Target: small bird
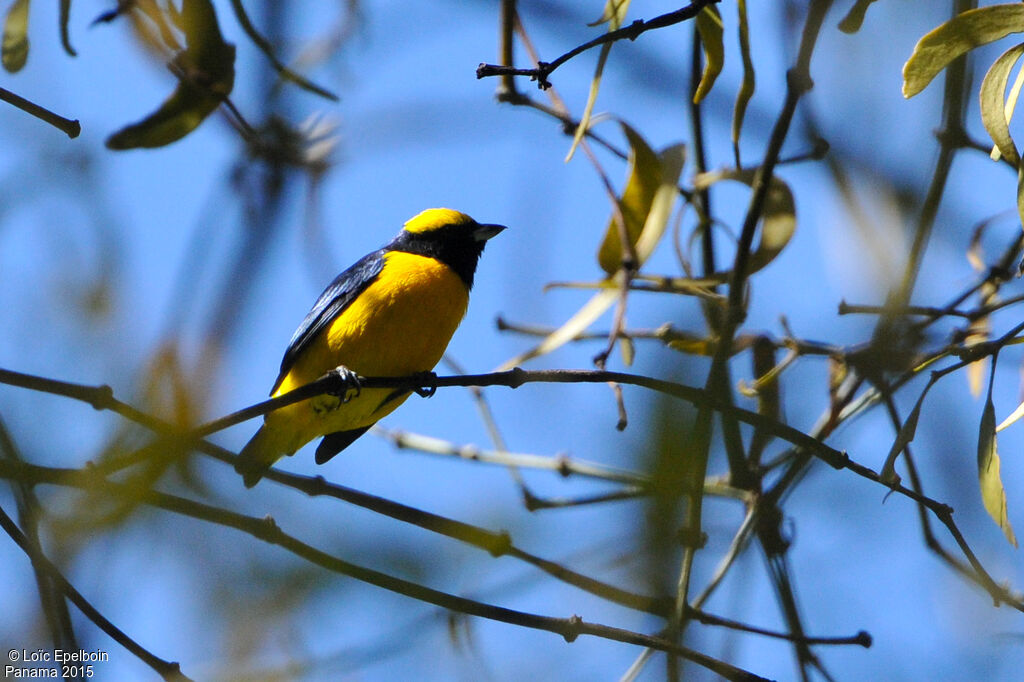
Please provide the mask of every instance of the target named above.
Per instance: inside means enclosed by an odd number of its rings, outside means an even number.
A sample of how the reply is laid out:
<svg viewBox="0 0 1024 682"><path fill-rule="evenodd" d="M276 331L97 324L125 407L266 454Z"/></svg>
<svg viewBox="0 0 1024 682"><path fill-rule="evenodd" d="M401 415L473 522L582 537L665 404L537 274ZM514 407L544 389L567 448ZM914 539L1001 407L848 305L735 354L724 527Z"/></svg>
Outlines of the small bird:
<svg viewBox="0 0 1024 682"><path fill-rule="evenodd" d="M444 207L424 211L407 221L400 233L384 247L365 256L344 271L325 289L294 334L282 360L280 372L270 394L273 398L312 381L341 366L361 376L406 376L433 370L466 312L477 265L486 242L506 228L500 225L478 223L467 215ZM253 487L280 456L290 455L314 438L323 436L314 458L321 465L351 444L379 420L393 411L410 396L410 391L355 388L344 397L326 394L286 406L265 415L263 425L242 450L235 467L247 487Z"/></svg>

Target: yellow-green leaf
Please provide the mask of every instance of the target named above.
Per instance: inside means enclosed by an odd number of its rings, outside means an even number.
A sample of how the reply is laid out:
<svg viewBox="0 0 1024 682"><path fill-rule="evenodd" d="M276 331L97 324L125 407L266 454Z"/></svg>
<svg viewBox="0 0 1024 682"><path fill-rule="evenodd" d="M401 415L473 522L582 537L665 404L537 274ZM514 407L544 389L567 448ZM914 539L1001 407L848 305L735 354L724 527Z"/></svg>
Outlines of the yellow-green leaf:
<svg viewBox="0 0 1024 682"><path fill-rule="evenodd" d="M233 90L235 46L223 40L211 0L184 0L180 20L187 46L176 55L172 63L172 69L179 77L179 84L169 98L154 112L141 121L124 128L108 138L106 144L108 148L119 150L143 147L160 147L180 139L196 128L220 103Z"/></svg>
<svg viewBox="0 0 1024 682"><path fill-rule="evenodd" d="M750 51L749 32L747 13L746 0L737 0L738 18L738 34L740 51L743 65L743 78L735 101L732 123L732 140L736 165L740 167L739 141L747 106L755 91L755 70Z"/></svg>
<svg viewBox="0 0 1024 682"><path fill-rule="evenodd" d="M1016 100L1015 96L1010 102L1006 98L1006 89L1011 71L1024 53L1024 44L1019 44L1003 53L993 64L986 74L981 85L979 98L982 121L1000 154L1015 166L1019 164L1020 158L1016 145L1010 134L1008 124Z"/></svg>
<svg viewBox="0 0 1024 682"><path fill-rule="evenodd" d="M613 21L618 21L620 25L624 18L631 0L607 0L601 16L595 21L588 24L588 26L596 26Z"/></svg>
<svg viewBox="0 0 1024 682"><path fill-rule="evenodd" d="M2 43L0 50L0 59L5 70L13 73L19 71L26 64L29 47L28 32L29 0L16 0L8 11L4 25Z"/></svg>
<svg viewBox="0 0 1024 682"><path fill-rule="evenodd" d="M773 175L766 195L763 209L760 239L757 247L749 259L749 273L757 272L771 262L788 244L796 229L795 205L792 193L787 184ZM756 170L746 169L737 171L720 171L700 174L695 178L694 185L699 190L709 187L716 182L727 180L738 181L752 187L757 174ZM720 272L705 279L727 280L730 272Z"/></svg>
<svg viewBox="0 0 1024 682"><path fill-rule="evenodd" d="M839 24L839 29L845 33L851 34L857 32L861 27L867 11L868 7L877 0L858 0Z"/></svg>
<svg viewBox="0 0 1024 682"><path fill-rule="evenodd" d="M594 75L591 84L587 102L581 119L576 129L570 149L566 157L565 162L571 161L576 149L589 128L593 110L599 90L604 67L613 42L607 42L602 45ZM609 32L619 29L626 15L631 0L607 0L602 20L597 23L607 21L609 25Z"/></svg>
<svg viewBox="0 0 1024 682"><path fill-rule="evenodd" d="M1010 426L1024 417L1024 401L1022 401L1009 416L1004 419L996 428L997 433Z"/></svg>
<svg viewBox="0 0 1024 682"><path fill-rule="evenodd" d="M675 194L675 184L681 171L683 159L683 146L675 145L663 151L660 155L655 153L641 136L627 124L621 123L623 130L630 144L629 167L627 184L619 203L628 242L635 247L639 240L659 189L671 184L671 191ZM598 253L598 263L606 273L613 274L621 267L623 255L623 244L616 218L612 215ZM662 235L651 232L648 237L648 241ZM637 254L639 261L635 266L640 266L645 258ZM651 246L645 243L645 248Z"/></svg>
<svg viewBox="0 0 1024 682"><path fill-rule="evenodd" d="M1010 544L1017 548L1017 541L1008 517L1006 494L1001 478L999 456L997 452L995 414L990 385L990 395L984 409L979 431L978 454L978 470L982 501L987 512L1002 530Z"/></svg>
<svg viewBox="0 0 1024 682"><path fill-rule="evenodd" d="M592 324L618 300L620 295L618 288L614 286L610 286L598 292L564 324L546 337L535 347L503 363L496 371L504 371L520 365L528 360L551 352L574 338ZM615 279L623 277L623 273L619 273Z"/></svg>
<svg viewBox="0 0 1024 682"><path fill-rule="evenodd" d="M699 33L705 57L705 63L701 79L695 91L693 98L694 103L700 103L710 91L722 69L724 64L724 53L723 38L724 26L718 10L712 6L706 6L696 16L696 26Z"/></svg>
<svg viewBox="0 0 1024 682"><path fill-rule="evenodd" d="M632 366L635 358L635 347L632 339L628 336L624 336L619 339L619 345L624 365L628 367Z"/></svg>
<svg viewBox="0 0 1024 682"><path fill-rule="evenodd" d="M172 94L161 106L158 110L137 123L127 126L109 137L106 142L107 147L114 150L122 150L136 148L152 148L164 146L180 139L196 128L219 105L221 98L182 81Z"/></svg>
<svg viewBox="0 0 1024 682"><path fill-rule="evenodd" d="M956 16L925 35L918 42L903 69L903 94L907 99L919 93L950 63L970 50L1002 38L1010 34L1024 31L1024 3L1017 2L973 9Z"/></svg>

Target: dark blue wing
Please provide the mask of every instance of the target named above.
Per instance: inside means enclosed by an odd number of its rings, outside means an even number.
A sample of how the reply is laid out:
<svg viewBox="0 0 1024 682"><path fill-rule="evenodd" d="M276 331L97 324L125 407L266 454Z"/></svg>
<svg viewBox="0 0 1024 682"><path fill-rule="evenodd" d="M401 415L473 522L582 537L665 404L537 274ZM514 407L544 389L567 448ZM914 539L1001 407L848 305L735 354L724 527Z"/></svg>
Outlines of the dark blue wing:
<svg viewBox="0 0 1024 682"><path fill-rule="evenodd" d="M343 272L326 288L295 332L283 357L279 376L271 392L276 391L282 379L313 340L374 281L383 268L385 251L382 249L366 255Z"/></svg>

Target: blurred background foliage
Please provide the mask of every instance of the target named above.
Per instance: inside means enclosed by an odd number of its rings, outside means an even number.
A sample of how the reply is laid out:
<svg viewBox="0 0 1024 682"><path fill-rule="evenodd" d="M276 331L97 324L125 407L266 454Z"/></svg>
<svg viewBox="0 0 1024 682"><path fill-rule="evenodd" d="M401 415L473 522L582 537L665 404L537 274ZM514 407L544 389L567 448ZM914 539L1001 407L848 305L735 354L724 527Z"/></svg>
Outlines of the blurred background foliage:
<svg viewBox="0 0 1024 682"><path fill-rule="evenodd" d="M811 65L814 88L800 99L775 172L786 191L768 202L797 229L774 259L750 276L726 385L734 403L810 434L827 422L827 444L879 474L932 369L914 364L931 353L952 367L963 347L1015 331L1021 227L1015 208L1018 174L992 159L977 97L982 76L1008 44L973 50L959 82L964 122L940 79L910 101L901 96L901 70L919 38L971 3L841 2L717 3L718 16L677 23L608 48L590 130L595 135L565 164L576 122L584 114L601 48L584 52L551 72L546 93L526 78L475 78L477 63L501 64L508 3L363 0L30 3L7 2L3 88L82 124L75 140L10 105L0 108L0 368L87 385L108 384L125 403L186 429L264 399L292 331L318 292L344 266L388 239L418 210L443 204L509 227L483 258L470 310L439 372L486 372L524 354L580 310L594 292L546 285L606 281L607 311L564 347L520 363L527 369L589 368L618 335L605 366L703 388L713 365L725 281L677 281L731 268L751 194L749 173L765 158L807 17L828 6ZM3 459L104 475L124 486L17 483L0 490L0 505L88 600L132 639L195 679L662 679L681 673L667 656L588 635L569 643L550 633L453 613L326 570L220 522L202 522L152 505L151 489L261 519L331 555L447 592L526 612L600 623L650 635L665 633L666 619L613 603L510 557L501 557L377 513L266 481L248 492L230 467L85 402L0 383ZM783 441L715 417L690 599L709 585L759 493L792 476L702 608L718 616L774 631L843 638L870 632L872 647L807 645L695 621L675 636L684 646L771 679L1014 679L1024 637L1019 610L1002 605L926 546L915 502L863 477L802 458ZM682 401L623 385L624 431L615 391L599 383L487 388L486 407L468 389L444 388L429 400L414 399L322 470L305 450L279 466L491 530L508 530L517 548L635 593L674 599L684 556L687 486L701 476L698 410ZM1014 597L1024 582L1023 564L981 502L976 455L989 374L964 367L930 388L911 447L924 494L954 508L956 524L985 570ZM0 645L20 649L83 647L111 652L97 679L149 679L156 674L63 600L14 543L0 557ZM546 62L605 32L602 2L522 0L514 4L531 47ZM678 186L641 273L674 278L676 291L631 291L622 310L622 281L664 290L672 281L633 279L601 172L643 223L673 163L685 155ZM1020 402L1020 355L1012 334L999 356L989 392L999 422ZM1020 425L998 434L1010 522L1021 524ZM739 9L749 12L749 51L757 82L734 146L737 96L748 80ZM949 178L937 197L928 195L940 154L935 129L954 135ZM837 395L854 385L853 402L884 385L892 394L869 409L839 418ZM726 442L738 432L748 461L773 464L740 486ZM926 212L935 209L910 300L899 299ZM634 2L619 24L677 11L678 3ZM904 305L944 307L967 289L972 295L919 328ZM509 473L472 453L542 455ZM789 355L794 356L759 398L739 391ZM256 428L249 421L210 438L235 452ZM475 449L454 456L421 451L417 434ZM697 108L691 96L718 53L722 70ZM962 566L965 556L933 516L936 541ZM522 34L515 39L514 66L533 68ZM840 302L891 307L868 314L840 314ZM594 463L597 477L565 469L565 462ZM713 679L707 669L685 662L685 678ZM710 264L702 253L707 224L716 248ZM903 457L891 470L911 485ZM1008 276L989 280L1002 258Z"/></svg>

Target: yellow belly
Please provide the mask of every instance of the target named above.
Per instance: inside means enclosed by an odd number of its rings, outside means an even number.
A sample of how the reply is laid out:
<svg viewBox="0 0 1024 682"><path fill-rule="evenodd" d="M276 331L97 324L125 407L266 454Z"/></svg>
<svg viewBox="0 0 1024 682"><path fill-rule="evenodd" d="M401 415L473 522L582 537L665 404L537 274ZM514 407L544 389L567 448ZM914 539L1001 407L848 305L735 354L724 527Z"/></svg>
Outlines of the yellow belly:
<svg viewBox="0 0 1024 682"><path fill-rule="evenodd" d="M440 359L466 311L469 293L460 278L447 266L431 258L402 252L390 252L385 255L385 266L375 281L318 336L297 360L274 393L275 397L314 380L341 364L363 376L400 376L432 370ZM346 403L333 396L321 396L280 409L265 416L266 427L274 432L283 451L290 454L314 438L330 433L369 426L395 409L409 396L408 392L391 401L386 399L394 392L389 389L366 389Z"/></svg>

